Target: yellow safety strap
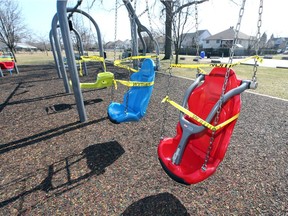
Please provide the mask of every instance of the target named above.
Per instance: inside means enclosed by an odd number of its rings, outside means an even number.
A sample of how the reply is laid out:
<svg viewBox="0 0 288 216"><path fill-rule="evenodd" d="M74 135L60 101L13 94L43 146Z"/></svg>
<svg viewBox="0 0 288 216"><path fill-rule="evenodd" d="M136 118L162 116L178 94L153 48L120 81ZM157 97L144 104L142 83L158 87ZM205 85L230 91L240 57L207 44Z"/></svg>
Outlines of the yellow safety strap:
<svg viewBox="0 0 288 216"><path fill-rule="evenodd" d="M119 60L115 60L114 62L114 66L115 66L129 70L133 72L137 72L139 71L127 65L121 64L129 60L145 59L148 58L158 58L158 56L157 55L153 55L151 56L133 56L129 57Z"/></svg>
<svg viewBox="0 0 288 216"><path fill-rule="evenodd" d="M251 59L255 59L261 63L262 63L263 59L257 55L256 55L244 59L235 63L230 64L220 63L201 64L171 64L170 67L175 68L189 68L193 69L207 67L221 67L230 68L240 64L247 61Z"/></svg>
<svg viewBox="0 0 288 216"><path fill-rule="evenodd" d="M150 82L142 82L132 81L120 80L114 79L114 85L116 90L117 88L117 82L118 82L123 85L130 87L143 87L152 86L154 85L154 81Z"/></svg>
<svg viewBox="0 0 288 216"><path fill-rule="evenodd" d="M199 123L213 131L216 131L222 128L238 118L239 117L239 113L235 115L229 119L222 123L218 125L214 126L212 125L208 122L204 120L190 111L181 106L175 102L171 100L170 100L168 96L166 96L162 101L162 103L167 102L171 104L173 106L178 109L185 114L192 118Z"/></svg>
<svg viewBox="0 0 288 216"><path fill-rule="evenodd" d="M82 65L82 61L80 60L76 60L76 61L79 65L79 74L82 78L83 74Z"/></svg>
<svg viewBox="0 0 288 216"><path fill-rule="evenodd" d="M90 61L94 62L92 61L97 62L101 62L103 63L104 71L106 71L106 66L104 57L99 56L95 56L96 55L92 56L81 56L80 59L81 57L81 61L80 65L82 62L92 62Z"/></svg>

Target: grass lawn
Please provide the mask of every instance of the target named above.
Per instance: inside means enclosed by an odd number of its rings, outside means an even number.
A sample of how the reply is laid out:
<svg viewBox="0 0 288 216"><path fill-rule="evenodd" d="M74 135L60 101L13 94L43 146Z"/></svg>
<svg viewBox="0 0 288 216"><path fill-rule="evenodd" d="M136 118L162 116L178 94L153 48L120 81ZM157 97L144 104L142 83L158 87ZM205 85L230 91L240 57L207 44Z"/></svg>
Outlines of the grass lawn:
<svg viewBox="0 0 288 216"><path fill-rule="evenodd" d="M255 90L249 90L258 93L272 96L277 97L288 100L288 69L282 69L266 67L258 67L257 77L258 83L258 88ZM49 64L54 63L52 52L37 52L33 53L17 53L16 56L18 65L34 65ZM253 72L253 67L248 65L241 65L233 67L238 77L242 79L251 79ZM192 69L172 68L172 75L185 77L190 78L195 78L196 73L196 69ZM164 72L168 69L170 64L170 60L161 60L161 71ZM181 63L197 64L197 62L193 62L193 56L183 56L186 60L181 60L180 64ZM114 59L114 52L107 52L107 59L112 60ZM117 52L116 55L116 59L122 54ZM97 55L97 53L89 53L89 55ZM209 73L209 68L204 69Z"/></svg>

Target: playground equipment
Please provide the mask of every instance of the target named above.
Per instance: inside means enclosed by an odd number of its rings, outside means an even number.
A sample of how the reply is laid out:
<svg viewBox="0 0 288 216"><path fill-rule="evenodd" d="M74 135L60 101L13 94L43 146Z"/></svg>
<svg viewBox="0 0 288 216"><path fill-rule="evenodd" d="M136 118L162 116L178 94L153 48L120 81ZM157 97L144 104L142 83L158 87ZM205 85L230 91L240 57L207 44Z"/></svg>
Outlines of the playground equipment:
<svg viewBox="0 0 288 216"><path fill-rule="evenodd" d="M92 22L95 27L97 34L100 57L104 57L103 45L102 43L100 30L97 24L90 15L83 11L77 8L82 4L82 0L77 0L77 5L73 8L67 8L67 0L57 1L57 14L53 17L52 24L52 35L54 39L53 41L56 53L54 53L57 57L58 61L54 62L60 65L55 65L59 70L63 78L64 86L67 93L71 92L70 91L70 87L61 52L61 48L59 42L59 38L57 34L57 25L59 19L59 26L61 31L67 62L68 68L71 75L71 81L75 98L77 108L79 116L81 122L85 122L87 120L87 116L84 105L82 92L81 91L79 80L77 67L71 39L70 36L70 31L68 19L66 14L70 12L73 13L79 13L85 16Z"/></svg>
<svg viewBox="0 0 288 216"><path fill-rule="evenodd" d="M149 39L153 42L156 54L156 55L149 56L149 58L155 58L156 62L155 68L157 71L160 67L159 54L160 53L159 46L158 42L155 39L152 34L140 21L136 13L131 4L130 0L122 0L128 12L130 18L131 32L132 49L131 53L133 58L133 68L132 68L125 66L123 67L131 71L138 71L139 65L138 59L143 59L143 56L146 56L147 46L142 34L145 33L148 35ZM120 67L124 65L121 63L131 59L130 57L120 60L115 61L116 60L115 55L116 57L116 49L114 49L114 61L114 65ZM117 26L117 0L115 3L115 40L116 42ZM143 49L141 56L139 56L138 49L139 49L138 44L138 36L142 45L142 51ZM144 12L150 13L149 12L148 2L146 0L146 9ZM151 18L148 13L149 21Z"/></svg>
<svg viewBox="0 0 288 216"><path fill-rule="evenodd" d="M3 71L7 71L11 74L9 75L12 75L12 72L14 68L14 62L12 58L1 58L0 61L0 66L3 73ZM2 75L3 77L3 74Z"/></svg>
<svg viewBox="0 0 288 216"><path fill-rule="evenodd" d="M142 64L141 68L138 72L131 75L130 79L131 87L125 94L123 98L123 102L121 103L112 102L109 106L107 110L108 116L112 123L118 123L134 121L139 121L146 113L146 109L147 109L152 92L154 83L155 76L154 63L151 59L145 59Z"/></svg>
<svg viewBox="0 0 288 216"><path fill-rule="evenodd" d="M4 76L3 72L9 72L10 75L12 75L12 71L15 69L17 74L18 73L19 73L16 63L13 58L11 53L2 53L4 54L0 55L0 77L3 77Z"/></svg>
<svg viewBox="0 0 288 216"><path fill-rule="evenodd" d="M239 18L232 47L230 51L230 56L228 64L216 65L218 67L213 68L208 75L200 74L187 90L183 100L182 106L171 100L168 96L163 99L163 102L167 102L180 110L179 122L177 125L176 136L172 138L161 138L158 148L158 154L159 160L163 168L168 175L177 182L189 185L203 181L214 173L225 156L236 121L240 113L241 103L240 94L247 89L254 89L258 86L256 77L258 56L255 57L254 72L252 80L238 80L234 71L231 67L235 65L232 62L234 54L234 49L238 41L238 35L245 5L245 0L243 0L239 14ZM260 38L261 17L263 6L263 0L260 0L257 40L258 45ZM259 47L256 45L256 54L258 54ZM198 63L197 67L201 67Z"/></svg>
<svg viewBox="0 0 288 216"><path fill-rule="evenodd" d="M134 121L139 121L146 113L147 108L152 94L155 76L155 69L159 69L159 46L157 42L153 37L150 31L144 26L140 22L130 2L131 1L123 0L123 2L129 14L131 26L132 50L132 56L126 58L121 60L114 60L114 64L115 66L127 69L129 72L129 76L131 71L135 73L130 76L130 81L116 80L115 81L128 86L130 88L124 95L122 103L112 102L108 107L107 111L109 119L114 123L118 123ZM157 55L153 56L146 56L146 52L147 48L146 44L142 36L141 32L146 32L150 38L154 43ZM138 40L136 30L141 41L143 46L143 55L141 56L138 55ZM117 0L115 6L115 40L116 42L117 26ZM131 67L122 63L130 60L134 61L133 62L133 67ZM145 59L141 64L139 71L138 70L139 65L138 62L139 59ZM152 57L156 57L156 68L152 58ZM116 49L114 49L114 59L116 55ZM146 2L147 6L148 8L148 2Z"/></svg>

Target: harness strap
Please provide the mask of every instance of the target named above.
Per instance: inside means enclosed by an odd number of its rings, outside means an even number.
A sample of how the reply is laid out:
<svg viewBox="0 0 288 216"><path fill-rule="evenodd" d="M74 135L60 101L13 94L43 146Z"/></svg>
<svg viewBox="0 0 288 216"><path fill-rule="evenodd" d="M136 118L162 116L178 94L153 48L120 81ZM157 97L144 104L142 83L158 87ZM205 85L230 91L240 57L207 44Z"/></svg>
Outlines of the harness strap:
<svg viewBox="0 0 288 216"><path fill-rule="evenodd" d="M183 107L175 102L171 100L170 100L168 96L167 96L160 102L162 103L167 102L169 103L176 108L196 121L206 127L213 131L216 131L224 127L230 123L238 118L240 113L239 113L235 115L229 119L218 125L214 126L212 125L208 122L204 120L195 114L188 110Z"/></svg>

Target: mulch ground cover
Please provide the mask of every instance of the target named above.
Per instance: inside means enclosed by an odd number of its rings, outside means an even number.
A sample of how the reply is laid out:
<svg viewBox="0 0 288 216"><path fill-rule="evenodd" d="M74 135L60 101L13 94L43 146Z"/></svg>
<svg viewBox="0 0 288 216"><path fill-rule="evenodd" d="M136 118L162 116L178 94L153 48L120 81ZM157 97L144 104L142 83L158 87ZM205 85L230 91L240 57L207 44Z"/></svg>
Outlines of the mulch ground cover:
<svg viewBox="0 0 288 216"><path fill-rule="evenodd" d="M18 66L21 74L0 78L0 127L0 215L208 215L288 215L288 102L248 93L242 93L242 111L237 123L226 155L215 174L199 184L188 186L180 184L170 179L162 169L157 157L157 146L161 135L164 108L160 101L166 96L168 77L157 73L153 94L145 117L139 122L112 124L107 117L107 108L112 99L120 102L127 88L119 85L117 90L112 94L111 88L95 90L84 90L83 94L88 121L80 124L75 102L74 95L65 93L62 80L57 78L56 70L52 64L41 66ZM185 91L192 81L172 76L169 94L171 99L181 103ZM164 136L169 137L174 136L179 113L170 105L167 110ZM109 70L115 73L116 78L128 79L127 71L108 66ZM88 77L79 78L83 81L94 81L97 72L90 68Z"/></svg>

